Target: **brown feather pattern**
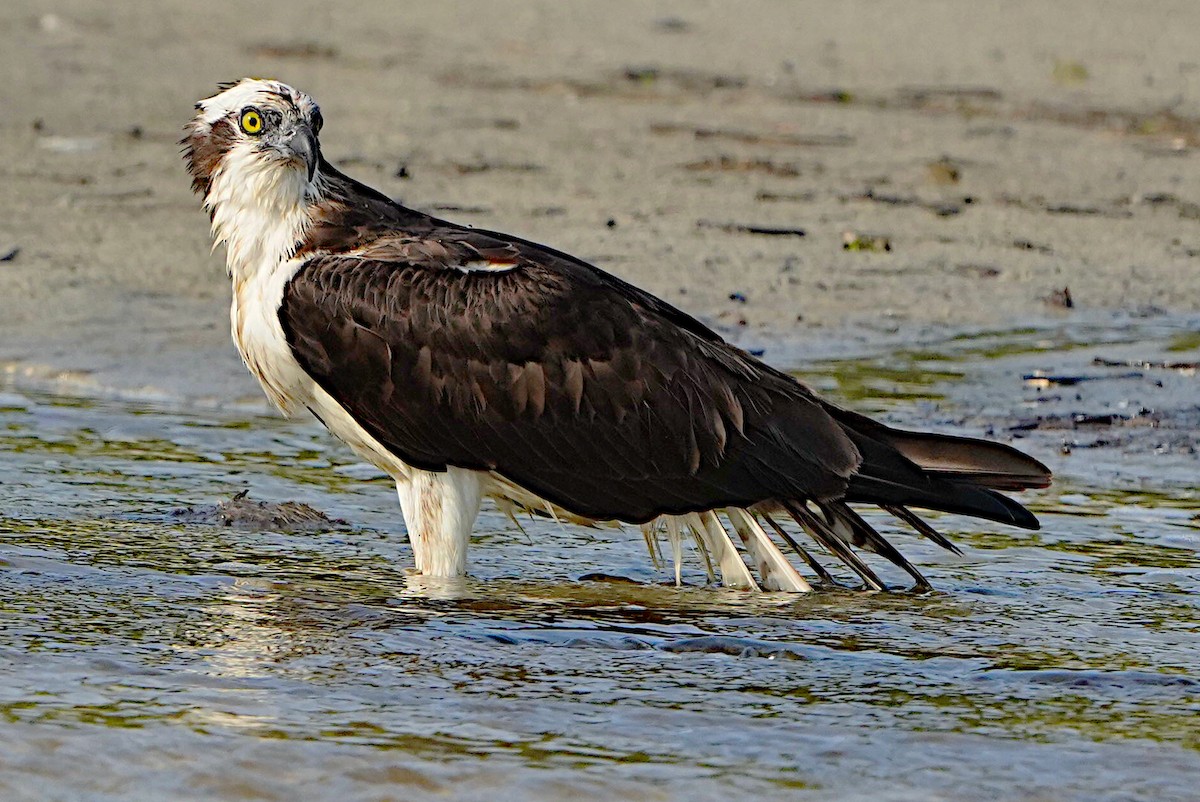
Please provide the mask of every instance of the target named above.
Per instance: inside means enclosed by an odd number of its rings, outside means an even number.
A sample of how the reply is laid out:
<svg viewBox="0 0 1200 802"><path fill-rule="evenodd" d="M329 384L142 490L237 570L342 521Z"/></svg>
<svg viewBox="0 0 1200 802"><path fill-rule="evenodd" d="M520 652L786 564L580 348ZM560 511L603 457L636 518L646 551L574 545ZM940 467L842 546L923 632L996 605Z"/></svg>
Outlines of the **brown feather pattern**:
<svg viewBox="0 0 1200 802"><path fill-rule="evenodd" d="M413 467L436 471L452 466L495 472L566 510L586 518L644 522L656 516L780 502L843 559L848 552L825 523L803 509L804 500L835 504L827 508L849 526L860 546L878 551L919 577L915 570L843 503L858 500L901 509L910 504L960 512L1036 528L1036 518L993 489L1042 486L1050 479L1044 466L1006 446L895 430L824 402L803 385L730 345L699 322L655 297L566 254L515 237L457 226L402 207L321 162L325 196L297 253L306 261L286 288L279 317L298 362L374 437ZM482 262L501 269L470 269Z"/></svg>
<svg viewBox="0 0 1200 802"><path fill-rule="evenodd" d="M184 155L192 181L192 190L202 196L207 194L212 177L224 156L229 150L236 138L236 132L230 120L219 120L212 125L210 130L205 131L194 122L187 127L185 136L179 144L183 145Z"/></svg>

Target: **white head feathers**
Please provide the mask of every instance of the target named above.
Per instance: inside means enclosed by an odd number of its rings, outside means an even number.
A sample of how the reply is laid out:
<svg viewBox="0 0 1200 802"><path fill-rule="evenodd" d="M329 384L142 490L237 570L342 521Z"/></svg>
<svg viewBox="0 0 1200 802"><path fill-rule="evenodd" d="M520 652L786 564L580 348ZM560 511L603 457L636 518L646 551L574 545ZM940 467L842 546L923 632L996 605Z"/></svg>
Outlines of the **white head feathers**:
<svg viewBox="0 0 1200 802"><path fill-rule="evenodd" d="M188 125L183 143L194 190L203 196L204 207L211 215L214 240L227 246L229 271L237 278L243 278L266 263L274 265L290 256L309 223L308 208L320 197L319 150L317 136L323 122L319 108L310 96L275 80L244 79L197 103L197 114Z"/></svg>

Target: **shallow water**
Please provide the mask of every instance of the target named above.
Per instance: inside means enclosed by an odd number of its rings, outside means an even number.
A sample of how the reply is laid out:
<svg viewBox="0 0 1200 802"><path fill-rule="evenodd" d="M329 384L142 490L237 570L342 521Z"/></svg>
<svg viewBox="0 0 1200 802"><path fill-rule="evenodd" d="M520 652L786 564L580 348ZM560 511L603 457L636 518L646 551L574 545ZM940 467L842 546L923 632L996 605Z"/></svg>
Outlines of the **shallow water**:
<svg viewBox="0 0 1200 802"><path fill-rule="evenodd" d="M693 552L679 589L649 562L639 534L523 521L524 532L490 509L480 520L469 581L436 584L405 574L410 563L392 487L310 424L242 413L67 398L11 388L0 394L0 762L0 798L163 799L679 798L944 799L1193 799L1200 776L1200 459L1196 452L1200 380L1184 371L1147 369L1138 380L1091 366L1092 358L1196 360L1195 322L1166 320L1103 336L1081 327L985 333L878 350L862 359L807 361L781 348L766 355L791 362L824 391L866 410L914 425L1009 433L1060 472L1055 488L1026 496L1045 526L1033 534L941 515L934 520L966 553L958 558L873 517L938 588L928 595L823 590L808 596L749 594L709 587ZM175 514L183 506L214 504L247 487L258 500L303 500L345 523L304 533L260 531L192 522ZM1027 428L1031 418L1154 407L1155 426ZM1027 387L1021 376L1037 370L1093 376L1067 389ZM635 581L579 581L596 572Z"/></svg>

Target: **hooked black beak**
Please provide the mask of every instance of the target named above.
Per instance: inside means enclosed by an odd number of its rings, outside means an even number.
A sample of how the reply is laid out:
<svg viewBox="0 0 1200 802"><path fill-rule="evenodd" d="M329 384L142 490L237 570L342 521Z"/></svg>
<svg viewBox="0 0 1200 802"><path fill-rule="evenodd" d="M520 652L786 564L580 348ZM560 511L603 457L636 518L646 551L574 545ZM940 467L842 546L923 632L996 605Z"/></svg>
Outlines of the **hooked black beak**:
<svg viewBox="0 0 1200 802"><path fill-rule="evenodd" d="M319 146L316 136L308 125L299 125L285 145L296 158L302 159L306 166L308 179L311 182L315 174L319 160Z"/></svg>

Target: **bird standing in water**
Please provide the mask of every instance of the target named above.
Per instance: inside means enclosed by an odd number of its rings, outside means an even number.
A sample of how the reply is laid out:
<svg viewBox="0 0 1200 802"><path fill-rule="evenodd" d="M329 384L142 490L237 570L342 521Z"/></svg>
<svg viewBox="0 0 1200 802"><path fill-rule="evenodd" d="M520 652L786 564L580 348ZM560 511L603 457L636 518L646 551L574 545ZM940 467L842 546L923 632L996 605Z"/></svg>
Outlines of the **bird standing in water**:
<svg viewBox="0 0 1200 802"><path fill-rule="evenodd" d="M823 581L830 575L780 522L788 518L874 590L885 585L855 550L872 551L904 569L922 589L929 583L851 504L877 505L949 550L956 548L908 508L954 512L1035 530L1039 522L1026 508L998 492L1046 487L1051 474L1041 463L1006 445L965 438L897 430L829 403L798 381L731 345L685 312L575 257L510 235L468 228L409 209L339 172L322 157L322 113L309 95L275 81L245 79L200 102L183 141L188 168L218 243L224 245L233 286L232 335L241 355L272 401L288 416L308 410L354 451L394 478L417 570L433 577L465 574L469 537L484 497L504 507L585 523L613 521L641 525L648 540L664 535L675 548L677 577L681 538L689 532L729 586L794 591L811 589L771 536L793 549ZM758 571L756 580L734 543L731 531Z"/></svg>

